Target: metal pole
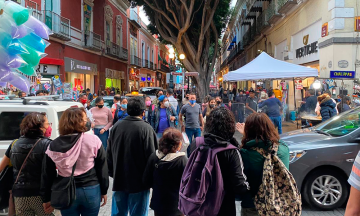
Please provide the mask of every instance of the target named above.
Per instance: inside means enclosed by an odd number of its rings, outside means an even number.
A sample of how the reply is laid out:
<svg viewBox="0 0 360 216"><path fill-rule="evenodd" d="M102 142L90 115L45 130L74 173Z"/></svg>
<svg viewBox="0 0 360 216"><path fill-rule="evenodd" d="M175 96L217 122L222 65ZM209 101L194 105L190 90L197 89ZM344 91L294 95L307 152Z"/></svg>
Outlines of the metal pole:
<svg viewBox="0 0 360 216"><path fill-rule="evenodd" d="M185 71L183 67L182 69L182 102L184 99L185 94L184 96L184 90L185 76Z"/></svg>
<svg viewBox="0 0 360 216"><path fill-rule="evenodd" d="M296 97L295 96L296 92L295 79L296 78L293 78L294 92L294 109L296 112Z"/></svg>

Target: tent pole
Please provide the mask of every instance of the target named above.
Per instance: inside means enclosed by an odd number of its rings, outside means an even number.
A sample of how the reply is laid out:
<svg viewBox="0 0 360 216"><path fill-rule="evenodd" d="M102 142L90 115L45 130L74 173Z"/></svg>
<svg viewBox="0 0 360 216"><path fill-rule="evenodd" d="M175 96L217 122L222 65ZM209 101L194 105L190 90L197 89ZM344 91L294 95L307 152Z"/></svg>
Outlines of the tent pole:
<svg viewBox="0 0 360 216"><path fill-rule="evenodd" d="M295 82L295 78L293 78L294 94L294 109L296 112L296 99L295 95L296 93Z"/></svg>

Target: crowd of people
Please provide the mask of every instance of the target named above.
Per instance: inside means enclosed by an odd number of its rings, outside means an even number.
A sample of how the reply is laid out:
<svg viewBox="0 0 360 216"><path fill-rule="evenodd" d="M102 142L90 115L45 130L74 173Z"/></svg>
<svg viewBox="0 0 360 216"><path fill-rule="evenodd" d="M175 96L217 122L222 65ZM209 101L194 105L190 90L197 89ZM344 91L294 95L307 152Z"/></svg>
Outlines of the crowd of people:
<svg viewBox="0 0 360 216"><path fill-rule="evenodd" d="M14 215L54 215L54 208L60 209L62 215L98 215L100 207L106 205L109 185L109 177L113 177L111 215L118 216L122 215L144 216L148 215L149 207L154 210L156 216L165 216L195 215L193 211L212 212L211 215L236 216L235 200L241 200L241 216L272 215L273 208L283 211L284 215L301 215L301 199L288 190L298 190L289 177L289 147L279 138L282 131L281 118L282 104L272 91L267 91L267 95L259 94L260 100L255 95L255 91L251 90L247 92L239 91L233 101L244 102L246 109L243 123L236 123L238 119L231 110L231 104L224 104L224 95L208 96L202 105L197 103L196 93L188 93L183 101L177 101L171 88L166 91L158 90L155 99L135 97L129 99L121 98L119 94L114 95L114 105L110 108L104 107L104 98L85 92L79 96L79 101L84 107L67 109L62 115L59 121L59 137L51 141L51 124L44 113L28 113L20 125L21 136L10 144L0 164L0 173L12 163L14 184L11 192L14 199ZM320 108L318 112L326 118L336 114L336 106L330 96L324 94L315 99L312 91L308 91L304 109L315 112L318 100ZM277 186L276 196L270 196L263 186L263 172L269 163L278 166L273 172L267 172L267 181L272 182L281 181ZM67 203L58 197L71 192L63 190L64 182L76 189ZM259 196L273 204L265 208L259 205ZM202 172L213 172L213 181L202 177ZM236 130L243 135L240 144L234 137ZM184 135L190 141L190 145L182 151L185 142ZM284 201L290 197L295 201L291 206ZM201 205L193 204L201 193ZM90 100L95 100L96 107L90 107ZM349 107L344 106L337 109L343 111ZM212 189L204 191L204 184ZM150 191L152 187L152 194L150 202ZM258 108L264 111L258 113ZM210 169L207 164L212 164Z"/></svg>

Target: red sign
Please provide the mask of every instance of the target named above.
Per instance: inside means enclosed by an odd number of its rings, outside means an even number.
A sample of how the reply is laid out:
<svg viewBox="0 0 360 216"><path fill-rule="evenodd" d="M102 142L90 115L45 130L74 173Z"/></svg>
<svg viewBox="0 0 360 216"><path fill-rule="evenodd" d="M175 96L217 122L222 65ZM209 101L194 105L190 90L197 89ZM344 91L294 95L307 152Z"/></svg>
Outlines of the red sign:
<svg viewBox="0 0 360 216"><path fill-rule="evenodd" d="M355 18L355 25L354 30L358 32L360 32L360 16L356 17Z"/></svg>
<svg viewBox="0 0 360 216"><path fill-rule="evenodd" d="M175 72L171 72L172 75L176 76L177 75L181 76L183 74L181 73Z"/></svg>
<svg viewBox="0 0 360 216"><path fill-rule="evenodd" d="M199 75L199 73L197 72L187 72L186 71L185 76L195 76L195 77Z"/></svg>
<svg viewBox="0 0 360 216"><path fill-rule="evenodd" d="M324 23L322 26L321 36L324 37L326 37L328 34L328 23Z"/></svg>

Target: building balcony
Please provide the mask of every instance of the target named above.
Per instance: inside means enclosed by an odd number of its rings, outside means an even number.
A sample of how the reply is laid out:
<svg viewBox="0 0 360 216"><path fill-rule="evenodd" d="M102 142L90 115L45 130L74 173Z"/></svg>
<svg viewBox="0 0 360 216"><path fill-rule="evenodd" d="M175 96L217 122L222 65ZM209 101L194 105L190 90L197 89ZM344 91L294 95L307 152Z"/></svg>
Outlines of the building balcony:
<svg viewBox="0 0 360 216"><path fill-rule="evenodd" d="M147 59L143 62L146 63L142 66L145 68L149 68L149 61Z"/></svg>
<svg viewBox="0 0 360 216"><path fill-rule="evenodd" d="M258 35L259 33L260 35L263 31L264 32L270 28L271 26L268 21L267 18L266 13L262 13L257 17L256 26Z"/></svg>
<svg viewBox="0 0 360 216"><path fill-rule="evenodd" d="M163 63L161 63L161 65L160 70L164 72L169 73L170 72L170 68Z"/></svg>
<svg viewBox="0 0 360 216"><path fill-rule="evenodd" d="M154 69L152 70L156 71L158 68L157 69L158 65L156 64L154 64Z"/></svg>
<svg viewBox="0 0 360 216"><path fill-rule="evenodd" d="M250 40L251 36L251 33L250 28L244 35L243 40L243 44L245 48L247 46L250 45L251 39Z"/></svg>
<svg viewBox="0 0 360 216"><path fill-rule="evenodd" d="M93 32L89 31L84 33L84 46L92 50L99 51L101 51L102 46L101 48L103 42L101 40L101 35L97 34Z"/></svg>
<svg viewBox="0 0 360 216"><path fill-rule="evenodd" d="M128 58L128 50L126 48L120 47L120 50L118 58L122 60L126 60L127 62Z"/></svg>
<svg viewBox="0 0 360 216"><path fill-rule="evenodd" d="M30 0L25 0L25 7L29 9L30 11L31 9L31 15L39 19L39 18L41 15L41 10L40 10L41 8L38 3L35 2Z"/></svg>
<svg viewBox="0 0 360 216"><path fill-rule="evenodd" d="M106 40L106 55L116 58L120 57L119 56L120 50L119 44L118 46L117 44L110 41L111 40Z"/></svg>
<svg viewBox="0 0 360 216"><path fill-rule="evenodd" d="M64 41L70 41L71 39L71 27L70 20L59 15L51 11L46 10L46 11L37 12L35 17L41 21L46 24L53 33L51 36L60 39Z"/></svg>
<svg viewBox="0 0 360 216"><path fill-rule="evenodd" d="M141 59L134 55L131 55L130 62L131 65L134 66L141 67Z"/></svg>
<svg viewBox="0 0 360 216"><path fill-rule="evenodd" d="M267 21L270 25L275 23L282 18L282 15L279 13L277 8L278 8L275 1L272 1L269 5L265 12Z"/></svg>
<svg viewBox="0 0 360 216"><path fill-rule="evenodd" d="M134 9L130 9L130 17L129 21L135 26L138 28L141 28L141 19L139 15L138 15Z"/></svg>
<svg viewBox="0 0 360 216"><path fill-rule="evenodd" d="M297 0L277 0L278 6L278 11L280 14L284 14L289 11L294 7L297 5Z"/></svg>
<svg viewBox="0 0 360 216"><path fill-rule="evenodd" d="M153 70L154 70L154 63L150 61L150 69Z"/></svg>

